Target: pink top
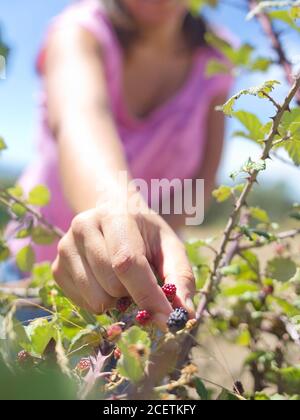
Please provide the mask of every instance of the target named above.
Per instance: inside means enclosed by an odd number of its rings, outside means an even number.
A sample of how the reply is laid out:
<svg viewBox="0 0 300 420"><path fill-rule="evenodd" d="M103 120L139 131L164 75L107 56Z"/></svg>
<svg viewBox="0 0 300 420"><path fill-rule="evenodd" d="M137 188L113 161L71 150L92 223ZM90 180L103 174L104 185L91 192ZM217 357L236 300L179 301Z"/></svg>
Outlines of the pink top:
<svg viewBox="0 0 300 420"><path fill-rule="evenodd" d="M97 38L104 52L104 62L108 89L115 121L133 178L143 178L148 182L153 178L181 179L194 177L198 171L204 158L203 153L205 149L206 135L206 123L209 104L214 96L223 92L227 93L232 83L232 78L228 75L219 75L209 78L205 78L205 69L208 61L214 58L222 58L217 52L210 48L200 48L196 54L193 69L183 87L172 97L148 116L142 119L136 119L130 115L126 107L122 93L122 50L108 17L100 4L100 0L82 0L64 11L60 16L56 18L51 26L51 30L58 25L78 25L88 30ZM51 204L41 211L48 221L66 231L68 230L73 214L63 194L59 177L57 144L49 128L47 121L47 101L44 93L41 108L41 118L38 137L39 145L39 153L36 163L30 166L21 178L20 183L27 192L39 183L47 186L51 192L52 198ZM56 244L49 247L36 247L37 261L52 261L56 254ZM22 245L22 240L12 246L14 251Z"/></svg>

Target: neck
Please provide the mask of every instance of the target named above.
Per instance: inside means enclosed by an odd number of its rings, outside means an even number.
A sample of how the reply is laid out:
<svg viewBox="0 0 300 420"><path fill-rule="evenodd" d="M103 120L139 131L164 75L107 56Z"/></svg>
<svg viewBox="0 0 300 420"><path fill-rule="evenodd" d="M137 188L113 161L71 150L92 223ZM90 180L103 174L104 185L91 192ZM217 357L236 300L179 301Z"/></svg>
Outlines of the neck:
<svg viewBox="0 0 300 420"><path fill-rule="evenodd" d="M160 50L169 50L182 44L183 39L182 36L182 29L184 16L167 22L162 25L153 26L149 27L138 27L139 33L143 44L147 43L148 46L153 46Z"/></svg>

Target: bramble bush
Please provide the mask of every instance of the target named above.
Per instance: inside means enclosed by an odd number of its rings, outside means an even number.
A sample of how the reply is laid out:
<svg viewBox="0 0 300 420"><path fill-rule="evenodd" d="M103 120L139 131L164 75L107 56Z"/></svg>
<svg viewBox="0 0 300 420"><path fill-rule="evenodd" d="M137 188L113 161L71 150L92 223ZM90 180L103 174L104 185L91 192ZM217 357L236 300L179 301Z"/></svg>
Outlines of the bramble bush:
<svg viewBox="0 0 300 420"><path fill-rule="evenodd" d="M16 238L28 238L28 245L17 254L16 263L20 270L31 274L31 283L27 289L14 289L3 286L0 290L0 354L2 360L0 370L0 398L131 399L145 398L171 399L268 400L300 400L300 258L295 239L300 233L300 205L296 203L290 212L295 228L283 232L264 209L248 205L249 199L261 173L266 170L270 159L282 158L281 149L286 151L288 164L300 166L300 76L295 74L281 37L283 32L299 32L300 1L269 1L243 0L238 5L248 8L247 20L257 19L273 49L272 57L259 56L254 46L245 44L234 47L210 33L206 40L222 52L228 59L228 68L217 61L210 62L207 69L207 77L222 72L264 72L279 66L286 77L287 85L285 98L280 102L277 97L278 80L266 80L261 86L246 88L239 92L218 110L239 121L241 129L233 135L255 142L261 150L260 159L249 158L242 166L239 172L231 175L234 184L220 186L212 195L219 202L230 201L232 209L230 217L219 238L191 240L187 242L187 252L193 266L197 284L197 293L194 299L197 310L196 320L187 320L184 311L177 310L169 323L169 332L164 334L157 330L147 313L139 312L131 300L125 298L118 302L117 308L99 316L95 316L77 307L64 296L53 280L50 266L47 262L36 265L32 244L49 245L63 234L40 215L39 209L49 203L50 195L45 187L39 185L26 196L19 186L0 190L0 199L11 218L18 222ZM252 381L246 387L235 377L230 389L221 383L214 386L201 375L202 360L196 368L191 357L193 347L202 345L200 332L204 327L214 335L248 350L243 369L250 374ZM240 97L250 95L271 104L274 110L271 119L264 121L252 110L237 109ZM45 310L46 315L24 325L15 318L17 308L23 303ZM10 258L9 244L3 233L0 239L0 262ZM218 7L218 0L193 0L194 11L205 6ZM170 284L164 291L172 301L176 290ZM268 246L267 261L261 259L261 250ZM7 147L1 138L0 150Z"/></svg>

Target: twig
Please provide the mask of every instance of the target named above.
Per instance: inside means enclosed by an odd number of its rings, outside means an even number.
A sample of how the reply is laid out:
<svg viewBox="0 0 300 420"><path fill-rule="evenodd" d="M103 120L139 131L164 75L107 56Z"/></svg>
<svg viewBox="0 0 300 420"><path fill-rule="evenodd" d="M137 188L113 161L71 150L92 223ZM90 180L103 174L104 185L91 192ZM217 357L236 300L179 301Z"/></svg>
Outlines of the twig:
<svg viewBox="0 0 300 420"><path fill-rule="evenodd" d="M199 321L213 295L214 288L218 286L221 280L222 276L220 269L226 265L228 257L225 254L232 234L235 228L242 209L246 202L248 197L251 192L260 172L260 169L254 169L249 177L247 182L239 198L236 203L227 225L225 229L219 253L215 259L212 274L207 283L204 289L205 293L199 305L197 312L197 320ZM272 126L269 134L264 143L263 151L260 159L263 161L269 159L274 140L277 134L280 123L284 114L288 109L300 86L300 75L294 82L292 87L283 104L277 111L275 116L272 119Z"/></svg>
<svg viewBox="0 0 300 420"><path fill-rule="evenodd" d="M192 336L196 335L204 314L207 309L208 304L213 300L215 292L221 282L222 278L221 268L229 264L236 253L240 250L239 243L239 237L235 237L232 243L232 235L236 227L243 208L257 180L260 170L258 169L253 169L246 183L242 192L235 205L224 232L219 252L215 258L212 272L203 289L201 299L196 312L196 323L190 335L186 337L181 353L178 359L177 367L179 368L186 363L190 351L194 344L194 340ZM288 110L293 99L300 86L300 75L296 79L284 102L277 111L275 115L272 119L272 126L268 135L264 143L264 146L260 160L265 161L270 158L270 153L272 149L274 141L276 137L280 123L285 112ZM292 237L297 235L298 231L285 233L285 236ZM226 254L229 243L233 245Z"/></svg>
<svg viewBox="0 0 300 420"><path fill-rule="evenodd" d="M9 203L8 205L7 200L8 199L21 206L29 213L41 224L47 228L50 231L59 239L61 239L64 235L65 234L62 230L48 222L39 212L33 209L21 200L15 197L6 191L0 191L0 202L2 202L5 206L9 207Z"/></svg>
<svg viewBox="0 0 300 420"><path fill-rule="evenodd" d="M284 71L286 79L291 86L294 82L293 73L293 67L286 54L285 49L280 39L280 35L275 29L273 24L268 14L264 12L260 12L256 17L258 21L261 25L263 30L271 41L272 46L278 57L278 62L282 67ZM259 4L257 0L248 0L250 10L252 11L257 8L258 4ZM300 105L300 92L296 92L295 95L298 105Z"/></svg>
<svg viewBox="0 0 300 420"><path fill-rule="evenodd" d="M275 240L271 242L260 241L256 241L253 243L248 245L244 245L239 247L239 251L246 251L248 250L260 248L269 245L273 242L280 240L292 239L299 235L300 235L300 229L295 229L293 230L292 230L280 233L277 235Z"/></svg>

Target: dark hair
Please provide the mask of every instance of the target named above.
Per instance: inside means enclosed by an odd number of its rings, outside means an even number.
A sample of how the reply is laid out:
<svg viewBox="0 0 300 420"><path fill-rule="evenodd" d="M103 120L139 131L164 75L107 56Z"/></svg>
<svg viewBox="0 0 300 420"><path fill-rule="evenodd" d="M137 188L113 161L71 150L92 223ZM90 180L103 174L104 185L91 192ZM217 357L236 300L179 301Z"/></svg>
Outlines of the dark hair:
<svg viewBox="0 0 300 420"><path fill-rule="evenodd" d="M116 33L121 44L125 50L128 50L135 41L139 35L138 30L135 25L132 17L127 9L124 5L121 0L101 0L107 8L109 12L113 12L114 18L112 22ZM184 20L182 30L188 47L192 50L206 45L205 36L207 30L207 26L204 20L201 16L195 16L191 13L188 12Z"/></svg>

